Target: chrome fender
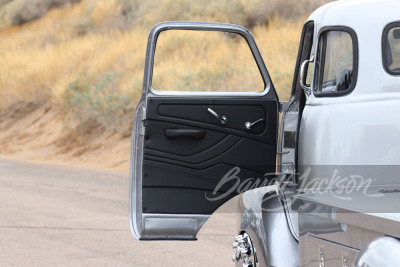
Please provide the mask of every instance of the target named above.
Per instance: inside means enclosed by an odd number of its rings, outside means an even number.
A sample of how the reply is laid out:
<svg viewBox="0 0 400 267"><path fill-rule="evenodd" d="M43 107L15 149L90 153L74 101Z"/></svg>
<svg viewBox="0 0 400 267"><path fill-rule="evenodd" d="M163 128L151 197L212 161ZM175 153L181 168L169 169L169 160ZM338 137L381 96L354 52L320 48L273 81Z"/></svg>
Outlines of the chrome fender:
<svg viewBox="0 0 400 267"><path fill-rule="evenodd" d="M290 217L286 213L279 195L278 186L268 186L248 191L242 194L239 200L237 213L238 215L239 224L238 234L246 233L250 236L256 255L256 266L299 266L299 245L297 240L291 229L293 222ZM236 266L242 266L242 262L236 262ZM294 227L298 228L297 223ZM297 219L297 214L294 215Z"/></svg>
<svg viewBox="0 0 400 267"><path fill-rule="evenodd" d="M386 237L381 237L374 240L361 250L355 261L354 266L357 267L384 266L400 266L400 257L398 252L400 251L400 241L392 237L384 236Z"/></svg>

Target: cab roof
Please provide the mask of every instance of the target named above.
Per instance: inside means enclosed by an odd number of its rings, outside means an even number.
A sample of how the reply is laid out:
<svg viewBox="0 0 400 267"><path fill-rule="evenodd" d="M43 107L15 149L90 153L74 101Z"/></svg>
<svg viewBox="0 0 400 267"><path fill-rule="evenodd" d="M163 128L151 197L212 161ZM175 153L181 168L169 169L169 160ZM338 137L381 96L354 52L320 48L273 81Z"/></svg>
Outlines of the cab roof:
<svg viewBox="0 0 400 267"><path fill-rule="evenodd" d="M327 26L338 26L343 25L352 28L356 31L362 28L374 26L382 29L391 22L400 20L400 0L338 0L340 1L335 1L322 6L316 10L310 15L309 20L315 21L317 27L320 29Z"/></svg>

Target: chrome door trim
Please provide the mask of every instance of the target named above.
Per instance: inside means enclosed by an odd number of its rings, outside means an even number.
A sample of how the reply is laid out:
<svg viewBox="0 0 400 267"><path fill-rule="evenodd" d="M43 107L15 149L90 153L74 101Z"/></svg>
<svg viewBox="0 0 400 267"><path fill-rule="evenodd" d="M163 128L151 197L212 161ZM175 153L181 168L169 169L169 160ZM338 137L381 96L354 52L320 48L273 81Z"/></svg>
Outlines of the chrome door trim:
<svg viewBox="0 0 400 267"><path fill-rule="evenodd" d="M144 141L144 126L143 121L145 117L146 111L146 104L144 100L143 99L143 95L135 111L134 120L132 128L131 146L130 169L129 174L130 178L129 193L129 214L130 226L131 232L135 239L139 240L141 231L142 225L140 218L142 215L142 178L143 145ZM140 179L135 179L136 177L140 177Z"/></svg>
<svg viewBox="0 0 400 267"><path fill-rule="evenodd" d="M186 214L143 214L142 220L143 230L142 228L141 239L144 240L149 240L153 239L158 240L164 240L168 239L177 240L196 240L196 236L202 225L206 222L210 215Z"/></svg>

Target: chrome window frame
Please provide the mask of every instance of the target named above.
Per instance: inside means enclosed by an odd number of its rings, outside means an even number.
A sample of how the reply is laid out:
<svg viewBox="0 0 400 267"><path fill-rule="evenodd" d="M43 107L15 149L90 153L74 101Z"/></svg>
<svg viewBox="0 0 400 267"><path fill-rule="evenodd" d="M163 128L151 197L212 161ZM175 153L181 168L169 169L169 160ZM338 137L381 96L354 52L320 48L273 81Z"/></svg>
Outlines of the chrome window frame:
<svg viewBox="0 0 400 267"><path fill-rule="evenodd" d="M396 21L388 24L384 29L382 35L382 62L384 70L389 74L393 76L400 76L400 70L398 71L394 71L391 69L389 67L387 60L387 55L386 57L387 51L387 47L388 35L390 30L396 27L400 27L400 21Z"/></svg>
<svg viewBox="0 0 400 267"><path fill-rule="evenodd" d="M327 26L329 27L324 27L319 31L318 38L318 42L316 46L315 61L314 60L315 70L313 84L312 92L315 97L335 97L344 96L350 94L354 89L356 87L358 75L359 54L358 38L356 32L352 28L345 26ZM318 92L319 86L317 79L322 79L323 72L320 71L317 66L318 54L320 52L322 52L320 64L323 65L325 64L325 55L326 51L324 46L322 49L324 51L320 51L320 45L321 39L323 35L331 31L338 31L345 32L349 34L352 40L353 54L353 82L350 88L344 91L336 92Z"/></svg>
<svg viewBox="0 0 400 267"><path fill-rule="evenodd" d="M158 95L200 96L209 95L212 97L219 96L232 96L236 97L247 96L263 96L269 93L271 89L275 91L272 81L260 52L256 44L253 36L248 29L238 25L224 23L202 22L207 24L209 28L201 27L195 27L195 24L200 22L193 22L183 21L181 22L166 22L170 24L166 27L166 23L160 23L153 28L151 35L153 35L155 45L149 55L151 66L149 66L148 74L145 78L147 82L146 86L151 93ZM160 34L165 31L169 31L170 30L181 30L204 31L215 31L231 33L240 35L246 42L252 54L264 84L263 90L259 91L243 91L239 92L219 91L180 91L158 90L152 87L153 72L153 68L157 44L157 40ZM228 28L233 27L235 28Z"/></svg>

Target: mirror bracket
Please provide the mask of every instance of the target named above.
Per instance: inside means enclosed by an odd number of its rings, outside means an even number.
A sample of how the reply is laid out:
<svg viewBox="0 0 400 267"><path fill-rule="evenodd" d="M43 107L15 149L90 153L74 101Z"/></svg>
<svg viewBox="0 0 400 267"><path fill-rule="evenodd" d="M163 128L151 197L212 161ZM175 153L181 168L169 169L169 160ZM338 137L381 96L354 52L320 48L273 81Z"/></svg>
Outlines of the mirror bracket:
<svg viewBox="0 0 400 267"><path fill-rule="evenodd" d="M305 79L307 78L306 74L306 70L308 70L308 68L309 64L314 62L314 58L309 59L311 60L306 60L301 64L300 73L300 84L301 88L302 88L307 96L310 96L311 92L311 86L306 85L306 83Z"/></svg>

